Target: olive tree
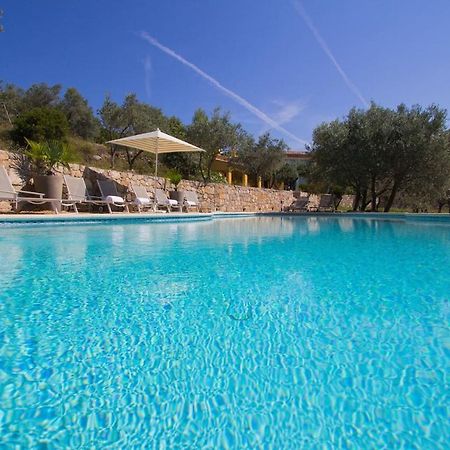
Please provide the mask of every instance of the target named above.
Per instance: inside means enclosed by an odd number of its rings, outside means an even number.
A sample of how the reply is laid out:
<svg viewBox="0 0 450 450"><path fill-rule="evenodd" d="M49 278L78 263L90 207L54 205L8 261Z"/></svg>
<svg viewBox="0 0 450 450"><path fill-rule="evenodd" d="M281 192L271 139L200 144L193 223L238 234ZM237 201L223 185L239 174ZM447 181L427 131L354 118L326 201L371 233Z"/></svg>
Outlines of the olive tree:
<svg viewBox="0 0 450 450"><path fill-rule="evenodd" d="M98 122L94 115L92 110L87 101L74 87L67 89L59 106L67 118L72 133L85 139L94 139L98 132Z"/></svg>
<svg viewBox="0 0 450 450"><path fill-rule="evenodd" d="M237 148L239 145L242 129L241 125L232 123L228 113L223 113L217 107L209 118L203 109L198 109L195 113L192 122L187 128L187 138L189 142L205 150L205 152L200 154L199 163L199 168L204 181L211 181L212 166L215 159L220 152L226 153Z"/></svg>
<svg viewBox="0 0 450 450"><path fill-rule="evenodd" d="M265 183L271 188L276 181L280 181L282 172L279 172L286 160L286 153L287 147L284 141L272 138L268 132L259 137L257 141L247 137L244 144L238 153L238 161L247 173L256 177L260 176ZM286 173L287 169L284 172Z"/></svg>
<svg viewBox="0 0 450 450"><path fill-rule="evenodd" d="M390 210L398 194L406 195L415 192L420 196L435 195L436 187L449 173L448 141L445 128L446 111L433 105L427 108L416 106L411 108L401 105L394 110L380 107L373 103L367 111L352 109L344 119L322 124L314 130L313 159L316 177L344 187L350 187L356 195L355 206L364 211L370 203L372 211L378 208L377 199L382 196L387 199L384 208L386 212ZM421 189L417 190L420 183Z"/></svg>
<svg viewBox="0 0 450 450"><path fill-rule="evenodd" d="M167 119L164 115L161 110L150 105L140 102L137 98L135 94L128 94L121 105L112 100L110 96L106 96L103 105L98 111L101 127L101 138L106 141L151 131L157 128L165 129L167 123ZM127 161L131 171L137 158L143 153L142 150L135 150L126 148ZM114 162L118 147L114 145L110 146L111 167L114 167Z"/></svg>

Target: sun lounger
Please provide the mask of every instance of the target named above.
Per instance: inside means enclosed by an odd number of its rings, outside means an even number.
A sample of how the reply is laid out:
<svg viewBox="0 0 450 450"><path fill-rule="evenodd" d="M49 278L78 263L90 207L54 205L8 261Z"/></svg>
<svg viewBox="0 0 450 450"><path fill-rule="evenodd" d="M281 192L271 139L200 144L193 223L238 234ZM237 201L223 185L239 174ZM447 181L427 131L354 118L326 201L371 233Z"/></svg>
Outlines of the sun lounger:
<svg viewBox="0 0 450 450"><path fill-rule="evenodd" d="M319 204L316 209L318 211L328 211L333 212L335 211L334 198L332 194L322 194L320 198Z"/></svg>
<svg viewBox="0 0 450 450"><path fill-rule="evenodd" d="M156 189L155 192L155 202L156 208L161 207L165 209L169 212L173 209L177 209L181 211L183 205L179 205L178 201L177 200L168 198L165 192L161 189Z"/></svg>
<svg viewBox="0 0 450 450"><path fill-rule="evenodd" d="M86 185L84 178L79 178L67 175L64 175L64 180L67 190L67 199L62 199L62 205L66 207L73 207L75 212L78 213L77 204L98 205L102 206L107 204L107 202L102 200L102 198L100 197L91 196L88 191Z"/></svg>
<svg viewBox="0 0 450 450"><path fill-rule="evenodd" d="M184 200L184 205L188 213L189 209L194 209L196 208L198 212L199 210L199 202L197 194L195 191L185 191Z"/></svg>
<svg viewBox="0 0 450 450"><path fill-rule="evenodd" d="M152 201L148 194L146 189L143 187L138 185L132 184L131 186L135 196L135 200L134 202L137 207L139 212L146 208L150 208L154 210L155 210L155 205Z"/></svg>
<svg viewBox="0 0 450 450"><path fill-rule="evenodd" d="M292 203L287 209L287 211L293 211L291 212L300 211L306 211L308 210L309 200L309 196L300 196L292 202Z"/></svg>
<svg viewBox="0 0 450 450"><path fill-rule="evenodd" d="M45 194L36 192L21 190L15 190L4 166L0 166L0 201L7 201L13 204L15 209L17 209L20 202L25 202L37 205L41 205L47 203L51 203L53 208L54 212L58 213L58 203L62 201L59 199L54 199L44 198ZM25 193L25 196L21 195Z"/></svg>
<svg viewBox="0 0 450 450"><path fill-rule="evenodd" d="M101 192L102 200L106 203L109 213L113 213L112 212L111 206L122 208L127 212L129 212L128 204L118 193L116 185L113 181L109 180L97 180L98 186Z"/></svg>

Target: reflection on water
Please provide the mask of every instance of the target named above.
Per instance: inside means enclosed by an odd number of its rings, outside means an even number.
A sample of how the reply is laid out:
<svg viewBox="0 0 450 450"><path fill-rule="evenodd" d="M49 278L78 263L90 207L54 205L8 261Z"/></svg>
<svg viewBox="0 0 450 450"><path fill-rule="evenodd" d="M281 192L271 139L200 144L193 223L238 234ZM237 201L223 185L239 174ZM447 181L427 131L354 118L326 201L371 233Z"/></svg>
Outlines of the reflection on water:
<svg viewBox="0 0 450 450"><path fill-rule="evenodd" d="M354 222L352 219L346 218L340 218L338 219L337 219L340 229L343 232L353 232L354 228Z"/></svg>

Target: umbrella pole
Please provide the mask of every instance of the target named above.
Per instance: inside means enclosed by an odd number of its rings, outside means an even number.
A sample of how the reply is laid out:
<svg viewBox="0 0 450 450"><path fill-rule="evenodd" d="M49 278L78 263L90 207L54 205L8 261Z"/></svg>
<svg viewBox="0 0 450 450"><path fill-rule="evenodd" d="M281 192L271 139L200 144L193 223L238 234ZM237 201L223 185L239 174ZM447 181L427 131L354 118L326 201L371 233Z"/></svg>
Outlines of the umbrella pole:
<svg viewBox="0 0 450 450"><path fill-rule="evenodd" d="M155 177L157 177L158 167L158 152L156 152L155 168Z"/></svg>

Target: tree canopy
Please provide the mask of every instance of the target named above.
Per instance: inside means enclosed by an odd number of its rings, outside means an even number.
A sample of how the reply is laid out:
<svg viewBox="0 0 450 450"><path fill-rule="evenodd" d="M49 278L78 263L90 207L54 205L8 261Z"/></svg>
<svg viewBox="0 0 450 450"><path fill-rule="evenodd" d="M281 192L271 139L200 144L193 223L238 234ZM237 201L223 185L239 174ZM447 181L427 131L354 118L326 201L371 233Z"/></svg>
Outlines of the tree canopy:
<svg viewBox="0 0 450 450"><path fill-rule="evenodd" d="M421 195L438 198L442 189L447 186L450 170L450 159L448 134L446 130L446 111L434 105L424 108L416 105L410 108L400 104L395 110L381 107L373 103L368 110L352 109L344 119L322 124L314 130L313 158L315 163L314 172L315 178L344 188L349 188L356 194L355 209L365 210L369 204L373 211L378 209L380 199L384 199L384 210L389 211L398 195L411 195L415 192Z"/></svg>
<svg viewBox="0 0 450 450"><path fill-rule="evenodd" d="M140 102L135 94L128 94L121 105L117 104L107 95L102 106L98 111L102 128L101 133L102 139L106 141L142 133L159 128L163 131L169 129L169 119L165 117L161 110L150 105ZM141 151L125 148L129 168L132 169L135 161L142 153ZM114 166L114 161L117 150L117 146L110 146L111 165ZM172 119L172 126L175 127L174 120Z"/></svg>
<svg viewBox="0 0 450 450"><path fill-rule="evenodd" d="M272 138L269 133L265 133L256 141L247 135L238 154L237 161L241 164L246 172L256 177L260 176L271 188L275 182L280 180L280 175L291 169L285 167L282 172L280 170L283 166L286 160L286 153L287 147L284 141ZM292 177L292 171L289 171L289 177Z"/></svg>
<svg viewBox="0 0 450 450"><path fill-rule="evenodd" d="M64 114L58 109L46 107L36 107L27 111L15 118L13 124L14 126L11 132L11 138L16 144L21 146L26 145L26 139L40 142L45 141L52 141L65 140L69 129L67 120Z"/></svg>
<svg viewBox="0 0 450 450"><path fill-rule="evenodd" d="M92 110L87 101L75 88L68 88L60 104L60 107L62 111L66 116L69 126L73 133L87 140L90 139L95 139L99 130L99 122L95 117Z"/></svg>
<svg viewBox="0 0 450 450"><path fill-rule="evenodd" d="M212 164L219 153L229 153L233 150L237 149L240 145L243 132L241 125L233 123L228 113L222 113L220 109L216 107L210 118L203 109L199 109L195 112L191 123L187 128L187 137L189 142L205 150L205 153L200 153L200 169L202 176L205 181L211 181Z"/></svg>
<svg viewBox="0 0 450 450"><path fill-rule="evenodd" d="M0 125L16 122L16 119L21 119L23 115L27 115L29 111L38 108L43 108L60 112L64 115L67 122L67 131L84 139L90 139L94 140L98 135L99 128L98 121L88 103L75 88L68 88L61 98L61 93L62 89L60 85L56 85L50 86L44 83L35 84L26 90L18 87L12 84L6 84L0 83Z"/></svg>

